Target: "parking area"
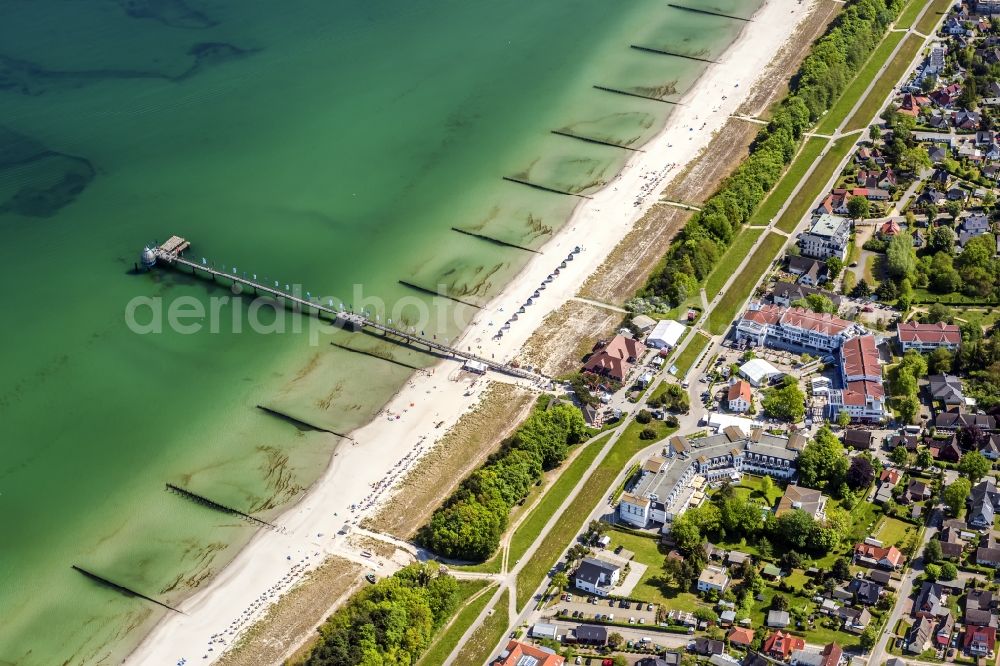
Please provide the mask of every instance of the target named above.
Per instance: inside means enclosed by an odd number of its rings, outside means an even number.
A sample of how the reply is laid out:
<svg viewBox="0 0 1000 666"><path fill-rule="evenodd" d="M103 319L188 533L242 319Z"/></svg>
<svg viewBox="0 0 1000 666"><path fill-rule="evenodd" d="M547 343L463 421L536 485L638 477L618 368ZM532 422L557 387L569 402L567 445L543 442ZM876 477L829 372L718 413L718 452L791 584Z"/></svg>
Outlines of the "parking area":
<svg viewBox="0 0 1000 666"><path fill-rule="evenodd" d="M560 600L548 609L548 612L557 617L563 609L570 618L583 621L592 620L599 614L603 616L613 616L613 621L620 622L627 622L631 619L638 625L656 624L657 609L656 605L634 602L616 601L595 597L596 603L591 603L585 598L574 595L571 602ZM574 618L573 613L581 614Z"/></svg>
<svg viewBox="0 0 1000 666"><path fill-rule="evenodd" d="M620 633L626 641L630 641L635 645L642 645L653 650L674 649L683 649L691 639L688 635L673 634L651 631L645 631L641 628L625 627L617 627L609 628L609 632ZM551 622L557 627L557 634L564 636L568 634L573 629L581 623L562 620L555 620Z"/></svg>

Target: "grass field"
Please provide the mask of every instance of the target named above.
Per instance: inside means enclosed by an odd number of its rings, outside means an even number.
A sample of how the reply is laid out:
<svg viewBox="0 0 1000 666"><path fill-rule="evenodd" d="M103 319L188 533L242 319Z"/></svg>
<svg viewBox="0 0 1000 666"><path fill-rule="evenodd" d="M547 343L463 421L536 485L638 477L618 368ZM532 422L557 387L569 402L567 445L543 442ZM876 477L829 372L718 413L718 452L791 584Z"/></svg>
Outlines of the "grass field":
<svg viewBox="0 0 1000 666"><path fill-rule="evenodd" d="M799 182L804 174L828 144L829 140L818 137L809 137L798 155L794 158L789 167L767 197L757 209L748 224L752 226L766 226L772 218L776 216Z"/></svg>
<svg viewBox="0 0 1000 666"><path fill-rule="evenodd" d="M679 354L674 363L677 367L677 377L684 377L701 352L707 345L711 339L699 333L695 333L683 351Z"/></svg>
<svg viewBox="0 0 1000 666"><path fill-rule="evenodd" d="M611 548L621 546L635 554L633 561L646 565L647 569L632 593L632 597L649 603L660 604L669 609L675 609L693 612L698 608L710 608L710 605L699 600L694 593L674 590L665 591L654 582L662 573L666 550L661 550L657 538L644 537L611 529L607 534L611 537Z"/></svg>
<svg viewBox="0 0 1000 666"><path fill-rule="evenodd" d="M490 659L492 650L500 641L507 629L508 621L509 590L506 590L493 608L493 612L473 634L452 663L456 666L481 666ZM426 661L427 664L443 663L439 662Z"/></svg>
<svg viewBox="0 0 1000 666"><path fill-rule="evenodd" d="M458 643L464 633L486 606L493 594L493 589L484 592L460 609L451 625L435 639L428 651L418 660L417 664L423 666L432 666L443 663ZM475 581L469 580L459 582L464 599L468 599L487 586L492 587L492 582L481 580Z"/></svg>
<svg viewBox="0 0 1000 666"><path fill-rule="evenodd" d="M792 233L806 214L810 211L814 201L826 186L843 159L854 146L856 137L844 137L835 141L822 159L804 183L802 188L776 224L777 228L788 233Z"/></svg>
<svg viewBox="0 0 1000 666"><path fill-rule="evenodd" d="M586 444L584 448L563 472L511 537L510 547L508 559L511 565L520 559L548 521L576 485L581 477L605 445L605 437L598 442L592 441Z"/></svg>
<svg viewBox="0 0 1000 666"><path fill-rule="evenodd" d="M712 299L722 288L730 276L734 274L737 268L765 229L746 227L741 230L705 281L705 288L708 299Z"/></svg>
<svg viewBox="0 0 1000 666"><path fill-rule="evenodd" d="M913 24L921 10L926 4L925 0L910 0L907 5L900 14L899 18L896 20L895 25L898 28L908 28L913 26Z"/></svg>
<svg viewBox="0 0 1000 666"><path fill-rule="evenodd" d="M765 238L743 270L739 277L730 287L720 300L718 304L709 316L708 325L709 331L713 334L719 334L723 333L735 317L737 308L741 306L751 293L760 278L770 265L772 261L788 239L778 234L771 232Z"/></svg>
<svg viewBox="0 0 1000 666"><path fill-rule="evenodd" d="M517 608L521 609L556 563L563 550L568 546L588 516L598 504L604 500L619 473L624 469L631 458L644 448L672 433L673 429L656 420L644 426L635 422L630 423L604 459L587 481L573 503L546 537L518 575L517 582ZM654 428L658 435L658 440L643 440L639 438L640 431L648 427Z"/></svg>
<svg viewBox="0 0 1000 666"><path fill-rule="evenodd" d="M866 62L859 70L837 101L823 117L815 131L821 134L831 134L842 124L870 83L877 76L880 69L888 60L891 53L907 34L900 32L890 32L885 37Z"/></svg>
<svg viewBox="0 0 1000 666"><path fill-rule="evenodd" d="M897 53L887 66L855 113L846 124L845 131L852 131L867 127L872 121L882 106L886 98L899 80L908 69L919 49L923 46L924 40L914 35L909 35Z"/></svg>
<svg viewBox="0 0 1000 666"><path fill-rule="evenodd" d="M918 32L927 35L934 27L941 18L954 3L953 0L935 0L932 4L921 18L915 27Z"/></svg>
<svg viewBox="0 0 1000 666"><path fill-rule="evenodd" d="M887 546L895 545L897 547L904 543L908 535L917 529L917 527L908 523L890 517L886 517L881 520L873 532L873 536Z"/></svg>

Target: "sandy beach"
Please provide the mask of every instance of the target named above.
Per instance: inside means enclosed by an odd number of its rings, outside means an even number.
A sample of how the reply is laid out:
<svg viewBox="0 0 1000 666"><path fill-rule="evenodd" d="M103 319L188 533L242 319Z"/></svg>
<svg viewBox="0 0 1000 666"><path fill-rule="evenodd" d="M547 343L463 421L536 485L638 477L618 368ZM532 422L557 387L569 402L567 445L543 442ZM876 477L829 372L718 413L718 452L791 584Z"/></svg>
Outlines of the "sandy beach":
<svg viewBox="0 0 1000 666"><path fill-rule="evenodd" d="M416 373L373 422L356 431L337 450L327 470L300 502L277 519L278 531L261 530L229 565L208 584L179 605L183 613L166 615L125 661L132 664L212 663L307 571L319 565L330 553L357 561L379 574L379 558L362 558L348 548L338 530L375 512L414 464L467 411L474 408L492 377L480 378L460 371L459 362L442 361L429 373ZM469 346L487 358L511 360L545 317L575 296L579 288L635 223L656 201L664 186L706 147L712 136L736 110L811 7L796 0L768 0L717 64L712 64L670 118L664 131L633 157L614 181L587 201L583 200L566 226L478 316L458 345ZM498 339L495 334L577 246L582 248Z"/></svg>

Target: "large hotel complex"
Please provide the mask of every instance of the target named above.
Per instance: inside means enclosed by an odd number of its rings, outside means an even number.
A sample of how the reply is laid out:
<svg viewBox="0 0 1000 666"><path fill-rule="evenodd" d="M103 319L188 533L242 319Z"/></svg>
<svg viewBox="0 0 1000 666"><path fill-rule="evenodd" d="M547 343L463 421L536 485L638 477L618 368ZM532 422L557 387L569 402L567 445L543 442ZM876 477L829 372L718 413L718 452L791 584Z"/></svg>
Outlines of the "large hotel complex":
<svg viewBox="0 0 1000 666"><path fill-rule="evenodd" d="M661 524L667 532L671 522L688 508L699 505L705 498L704 490L707 484L724 479L738 479L742 473L764 474L781 479L791 478L796 473L796 461L807 440L803 435L793 434L789 437L777 437L757 428L748 435L736 426L728 426L719 434L688 442L683 436L672 436L664 450L664 456L654 456L647 460L642 468L640 477L630 490L622 495L618 509L620 519L642 529L652 524Z"/></svg>

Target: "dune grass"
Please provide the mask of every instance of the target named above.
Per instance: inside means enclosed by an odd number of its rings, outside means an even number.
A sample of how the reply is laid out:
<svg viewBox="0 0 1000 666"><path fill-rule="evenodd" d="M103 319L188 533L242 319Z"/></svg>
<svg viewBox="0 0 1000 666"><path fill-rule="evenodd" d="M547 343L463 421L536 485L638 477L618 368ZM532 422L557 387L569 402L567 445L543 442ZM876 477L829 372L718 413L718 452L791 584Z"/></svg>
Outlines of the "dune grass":
<svg viewBox="0 0 1000 666"><path fill-rule="evenodd" d="M734 274L736 269L765 230L760 228L744 227L732 242L713 270L706 279L705 288L708 299L712 299L722 288L730 276Z"/></svg>
<svg viewBox="0 0 1000 666"><path fill-rule="evenodd" d="M845 131L853 131L867 127L881 108L886 98L899 80L909 68L911 63L919 50L923 46L924 40L914 35L909 35L906 40L880 76L864 101L846 124Z"/></svg>

